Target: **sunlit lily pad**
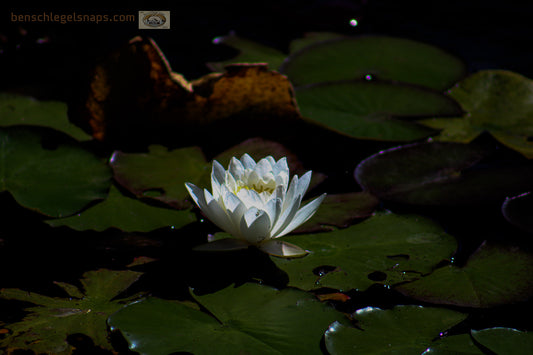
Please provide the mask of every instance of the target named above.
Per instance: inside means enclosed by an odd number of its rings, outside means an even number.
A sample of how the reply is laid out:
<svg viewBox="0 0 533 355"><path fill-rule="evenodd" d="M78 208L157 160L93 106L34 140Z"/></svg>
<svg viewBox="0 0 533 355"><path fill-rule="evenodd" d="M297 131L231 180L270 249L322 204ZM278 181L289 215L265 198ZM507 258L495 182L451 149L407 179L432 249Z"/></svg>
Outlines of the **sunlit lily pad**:
<svg viewBox="0 0 533 355"><path fill-rule="evenodd" d="M440 268L419 280L398 286L397 290L406 295L427 302L467 307L486 308L506 304L526 301L533 296L533 280L531 276L533 272L533 255L515 247L503 247L484 243L469 259L464 267L458 267L451 265Z"/></svg>
<svg viewBox="0 0 533 355"><path fill-rule="evenodd" d="M489 155L489 151L474 145L454 143L433 142L403 146L380 152L362 161L355 170L355 177L359 184L367 191L384 200L413 204L428 205L448 205L481 203L488 201L503 201L505 197L514 195L533 188L533 167L527 164L499 165L486 164L482 166L475 165Z"/></svg>
<svg viewBox="0 0 533 355"><path fill-rule="evenodd" d="M516 196L510 197L506 199L502 206L502 212L504 216L508 221L514 225L519 227L529 232L533 233L533 195L530 191Z"/></svg>
<svg viewBox="0 0 533 355"><path fill-rule="evenodd" d="M16 201L23 206L53 217L58 217L70 215L80 210L92 201L105 198L110 185L110 170L103 160L84 149L64 135L50 130L18 126L0 129L0 173L1 191L7 191L12 194Z"/></svg>
<svg viewBox="0 0 533 355"><path fill-rule="evenodd" d="M202 151L196 147L183 148L169 151L166 147L153 145L149 147L149 153L127 153L116 151L111 158L110 162L115 178L120 184L138 197L151 198L165 203L177 208L188 208L191 204L186 200L189 196L184 184L188 182L196 183L210 171L210 165L206 162Z"/></svg>
<svg viewBox="0 0 533 355"><path fill-rule="evenodd" d="M331 355L352 354L422 354L441 333L463 321L468 315L450 310L417 306L397 306L392 309L386 310L370 307L358 310L354 315L359 329L335 323L331 325L325 335L327 349Z"/></svg>
<svg viewBox="0 0 533 355"><path fill-rule="evenodd" d="M33 98L29 97L0 93L0 126L4 127L16 125L32 125L52 128L65 133L78 140L88 140L92 138L80 128L69 122L67 114L67 106L65 103L56 101L39 101Z"/></svg>
<svg viewBox="0 0 533 355"><path fill-rule="evenodd" d="M8 336L0 340L0 346L10 349L25 349L32 350L36 353L59 354L64 355L73 353L73 347L66 342L67 335L79 333L87 335L91 337L95 345L108 350L113 350L108 338L106 320L108 316L123 307L124 303L130 302L134 297L123 299L114 299L125 290L139 278L142 273L130 271L116 271L102 269L95 271L86 272L81 280L82 289L70 284L59 282L55 283L64 290L69 297L65 298L50 297L17 289L0 289L0 298L28 302L37 305L26 309L28 313L21 322L5 325L11 331Z"/></svg>
<svg viewBox="0 0 533 355"><path fill-rule="evenodd" d="M457 84L449 91L449 95L461 104L466 113L463 117L427 119L420 122L430 127L444 130L436 138L443 141L449 141L467 143L484 131L488 131L503 144L521 153L528 158L533 158L533 143L530 139L533 135L533 106L531 98L533 94L533 81L519 74L508 71L498 70L486 70L473 74Z"/></svg>
<svg viewBox="0 0 533 355"><path fill-rule="evenodd" d="M351 38L339 38L314 44L292 54L284 63L280 70L287 75L294 85L298 86L322 82L352 79L359 79L369 75L382 79L392 80L415 84L441 90L447 89L465 75L466 68L463 62L457 58L436 47L427 44L406 39L383 36L362 36Z"/></svg>
<svg viewBox="0 0 533 355"><path fill-rule="evenodd" d="M50 220L46 222L53 227L66 226L79 231L89 230L102 231L111 228L117 228L123 231L132 232L147 232L164 227L170 227L178 229L189 223L196 221L195 214L188 210L181 211L152 206L135 199L124 196L115 187L111 187L109 195L106 200L76 215L60 219Z"/></svg>
<svg viewBox="0 0 533 355"><path fill-rule="evenodd" d="M206 312L200 311L182 303L154 298L149 298L126 307L110 317L108 322L113 330L120 330L130 345L130 349L144 354L165 355L176 352L188 352L198 354L238 354L243 352L257 354L321 354L320 343L323 333L332 322L337 321L345 323L343 315L317 300L314 296L296 289L286 289L279 291L270 287L253 284L245 284L237 288L229 287L216 293L194 297Z"/></svg>
<svg viewBox="0 0 533 355"><path fill-rule="evenodd" d="M282 239L309 251L309 255L299 259L288 260L276 258L272 259L280 269L284 270L289 276L289 285L307 290L326 287L342 290L356 289L363 291L376 282L389 285L418 278L422 274L430 272L438 263L451 257L456 249L456 240L447 234L436 224L419 216L401 216L393 214L380 214L372 217L356 225L343 229L327 233L286 236Z"/></svg>
<svg viewBox="0 0 533 355"><path fill-rule="evenodd" d="M457 103L443 94L418 87L389 82L356 80L349 81L321 84L302 87L296 89L296 99L302 116L345 135L357 138L381 140L404 141L420 140L438 132L412 121L425 117L458 115L462 112Z"/></svg>
<svg viewBox="0 0 533 355"><path fill-rule="evenodd" d="M515 329L507 328L491 328L489 329L483 329L478 331L474 330L471 333L473 338L478 342L496 354L501 355L528 354L533 353L533 332L520 331Z"/></svg>

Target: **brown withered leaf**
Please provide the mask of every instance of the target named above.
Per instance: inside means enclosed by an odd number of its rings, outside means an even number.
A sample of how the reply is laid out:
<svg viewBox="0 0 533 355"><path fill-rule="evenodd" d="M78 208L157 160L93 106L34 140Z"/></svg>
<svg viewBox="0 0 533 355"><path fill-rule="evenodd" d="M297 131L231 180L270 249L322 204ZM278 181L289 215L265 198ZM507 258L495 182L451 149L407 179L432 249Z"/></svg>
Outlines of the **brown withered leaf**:
<svg viewBox="0 0 533 355"><path fill-rule="evenodd" d="M237 137L257 136L257 127L276 129L271 122L279 120L283 122L300 117L294 98L292 86L286 77L274 71L270 71L265 64L237 64L228 66L225 73L211 73L190 83L181 75L172 71L168 62L153 40L146 38L136 37L125 46L110 55L97 65L89 75L89 80L80 101L71 104L69 112L70 119L90 133L94 138L104 141L133 142L137 140L152 142L167 138L175 142L184 140L183 145L192 142L200 136L204 141L221 134L226 138L233 135Z"/></svg>

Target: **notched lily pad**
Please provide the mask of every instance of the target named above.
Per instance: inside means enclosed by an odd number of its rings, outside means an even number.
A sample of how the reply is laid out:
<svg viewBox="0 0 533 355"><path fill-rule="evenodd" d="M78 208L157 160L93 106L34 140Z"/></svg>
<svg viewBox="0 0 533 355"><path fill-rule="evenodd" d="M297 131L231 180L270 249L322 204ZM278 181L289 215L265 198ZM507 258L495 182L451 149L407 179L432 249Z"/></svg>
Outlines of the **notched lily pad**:
<svg viewBox="0 0 533 355"><path fill-rule="evenodd" d="M21 322L5 325L10 332L8 336L0 340L0 346L9 349L25 349L32 350L36 353L45 353L66 355L71 354L74 348L66 342L67 335L80 333L90 336L96 346L113 351L113 346L109 343L106 321L107 317L118 310L138 296L122 299L114 299L125 290L141 276L140 272L126 271L116 271L102 269L84 273L81 283L84 289L62 282L55 282L60 287L68 294L68 298L51 297L16 289L0 289L0 298L28 302L37 305L26 309L28 313Z"/></svg>
<svg viewBox="0 0 533 355"><path fill-rule="evenodd" d="M31 97L0 93L0 126L4 127L18 125L31 125L52 128L67 134L76 139L81 141L91 139L91 137L78 127L73 124L68 120L66 103L55 101L39 101Z"/></svg>
<svg viewBox="0 0 533 355"><path fill-rule="evenodd" d="M172 150L157 145L149 146L149 153L127 153L115 151L110 160L110 165L113 170L115 180L139 198L148 198L157 200L176 208L184 209L191 206L185 186L185 182L199 183L199 181L210 169L201 150L196 147L191 147Z"/></svg>
<svg viewBox="0 0 533 355"><path fill-rule="evenodd" d="M451 265L440 268L416 281L398 286L396 290L408 296L426 302L466 307L487 308L505 304L527 301L533 294L533 281L531 277L533 270L533 255L515 247L505 247L484 243L468 260L464 267L458 267Z"/></svg>
<svg viewBox="0 0 533 355"><path fill-rule="evenodd" d="M310 254L300 259L288 260L273 258L277 266L289 275L289 285L308 290L327 287L344 291L355 289L363 291L375 283L390 285L419 278L421 274L428 273L439 263L450 258L456 250L456 241L433 222L418 216L400 216L392 214L378 214L356 225L327 233L284 236L283 240L299 246L308 251ZM369 275L378 272L384 275L379 281L373 280ZM325 270L317 275L316 270Z"/></svg>
<svg viewBox="0 0 533 355"><path fill-rule="evenodd" d="M16 201L23 206L52 217L68 216L80 210L92 201L105 198L110 185L111 172L105 162L80 146L75 142L58 132L43 128L15 126L0 129L0 191L7 191L12 194Z"/></svg>
<svg viewBox="0 0 533 355"><path fill-rule="evenodd" d="M380 152L362 161L355 170L355 177L357 181L365 190L384 200L411 204L428 205L453 205L482 203L488 201L500 201L507 197L533 188L533 167L527 164L499 165L493 164L475 165L490 154L489 150L473 145L454 143L433 142L408 145L395 148Z"/></svg>
<svg viewBox="0 0 533 355"><path fill-rule="evenodd" d="M531 98L533 94L533 81L519 74L508 71L498 70L485 70L473 74L463 80L449 90L449 95L460 103L466 114L459 117L423 120L421 123L433 128L441 129L443 131L436 138L443 141L448 141L468 143L481 133L487 131L503 144L521 153L528 158L533 158L533 143L530 139L533 135L533 106Z"/></svg>
<svg viewBox="0 0 533 355"><path fill-rule="evenodd" d="M302 116L335 131L351 137L365 139L400 141L410 141L422 139L437 133L437 131L414 122L415 118L458 115L462 112L460 106L452 99L438 92L414 86L391 82L356 80L326 83L296 88L296 98Z"/></svg>
<svg viewBox="0 0 533 355"><path fill-rule="evenodd" d="M529 331L522 331L510 328L497 327L497 328L482 329L478 331L474 330L471 331L472 337L478 342L493 352L500 355L528 354L533 353L533 333Z"/></svg>
<svg viewBox="0 0 533 355"><path fill-rule="evenodd" d="M321 82L355 79L363 78L368 75L376 76L380 79L400 81L441 90L445 90L463 77L466 73L466 68L463 62L457 58L436 47L427 44L406 39L383 36L361 36L350 38L337 38L307 46L289 56L280 69L297 86Z"/></svg>
<svg viewBox="0 0 533 355"><path fill-rule="evenodd" d="M384 354L388 353L407 354L422 354L441 333L465 320L468 315L458 312L444 309L405 305L407 306L397 306L389 310L384 310L377 308L369 307L356 311L353 316L356 320L359 329L342 325L334 322L325 333L325 341L327 349L331 355L356 353L365 354Z"/></svg>
<svg viewBox="0 0 533 355"><path fill-rule="evenodd" d="M189 210L180 211L159 207L151 206L140 201L122 195L118 189L112 186L108 197L102 202L76 215L60 219L48 220L47 223L54 227L63 226L67 226L75 230L82 231L89 230L102 231L112 228L117 228L123 231L132 232L148 232L159 228L168 227L178 229L196 220L195 215Z"/></svg>
<svg viewBox="0 0 533 355"><path fill-rule="evenodd" d="M124 335L132 350L146 354L167 354L178 352L221 354L236 354L243 352L262 354L288 354L292 353L321 354L320 343L323 333L333 321L346 322L344 316L330 307L320 302L311 294L295 289L286 289L279 291L270 287L253 284L245 284L237 288L230 287L215 293L202 296L193 295L197 303L208 312L199 311L179 302L150 298L126 307L110 317L108 321L113 330L119 330Z"/></svg>

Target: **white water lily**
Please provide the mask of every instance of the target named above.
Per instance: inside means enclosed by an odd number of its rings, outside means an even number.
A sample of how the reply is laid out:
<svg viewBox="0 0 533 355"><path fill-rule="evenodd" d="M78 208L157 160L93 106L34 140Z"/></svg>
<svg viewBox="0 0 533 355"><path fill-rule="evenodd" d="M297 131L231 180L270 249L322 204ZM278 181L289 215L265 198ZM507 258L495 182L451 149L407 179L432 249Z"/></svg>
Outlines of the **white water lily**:
<svg viewBox="0 0 533 355"><path fill-rule="evenodd" d="M282 158L277 161L271 156L262 159L256 163L247 153L239 159L232 157L227 170L215 160L213 163L211 176L212 192L205 189L201 189L191 183L185 183L186 187L195 202L205 215L209 219L219 227L236 238L219 244L227 248L237 248L253 245L272 255L287 257L294 257L306 255L306 251L297 246L277 239L289 233L306 221L314 214L325 196L324 194L300 208L302 198L309 185L311 177L311 170L299 178L296 174L289 185L289 170L286 158ZM212 249L217 249L216 242L211 242Z"/></svg>

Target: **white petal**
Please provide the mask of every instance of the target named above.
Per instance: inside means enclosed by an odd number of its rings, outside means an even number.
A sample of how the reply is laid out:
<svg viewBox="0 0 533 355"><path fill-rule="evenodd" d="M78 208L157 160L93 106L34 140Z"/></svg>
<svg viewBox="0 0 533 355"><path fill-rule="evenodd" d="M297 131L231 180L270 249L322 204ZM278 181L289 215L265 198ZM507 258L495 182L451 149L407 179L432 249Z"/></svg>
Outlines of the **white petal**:
<svg viewBox="0 0 533 355"><path fill-rule="evenodd" d="M220 186L225 184L225 178L226 172L222 165L215 160L213 162L211 176L211 181L213 193L215 195L220 194Z"/></svg>
<svg viewBox="0 0 533 355"><path fill-rule="evenodd" d="M283 209L286 210L291 206L296 195L297 187L298 187L299 179L297 175L295 175L290 183L289 187L287 191L283 200Z"/></svg>
<svg viewBox="0 0 533 355"><path fill-rule="evenodd" d="M205 200L204 191L195 185L191 183L188 182L184 184L186 188L196 204L201 210L205 209L207 206L207 204Z"/></svg>
<svg viewBox="0 0 533 355"><path fill-rule="evenodd" d="M260 196L256 191L252 190L245 189L243 188L237 193L237 197L249 208L254 207L258 207L258 208L263 206L263 201Z"/></svg>
<svg viewBox="0 0 533 355"><path fill-rule="evenodd" d="M251 156L247 154L244 154L241 158L240 160L242 163L245 169L252 169L255 167L256 163L252 157L251 159Z"/></svg>
<svg viewBox="0 0 533 355"><path fill-rule="evenodd" d="M288 208L284 209L279 219L273 229L271 234L273 238L277 238L280 233L285 230L297 213L300 206L301 200L301 195L292 200L292 204Z"/></svg>
<svg viewBox="0 0 533 355"><path fill-rule="evenodd" d="M240 229L241 233L245 240L252 244L257 244L265 240L270 238L270 220L269 216L265 211L259 210L255 208L250 208L252 209L247 210L241 220Z"/></svg>
<svg viewBox="0 0 533 355"><path fill-rule="evenodd" d="M271 223L270 229L271 228L276 224L276 223L281 213L281 209L282 203L281 199L277 198L269 200L265 205L264 208L265 211L269 216Z"/></svg>
<svg viewBox="0 0 533 355"><path fill-rule="evenodd" d="M322 202L326 195L327 194L323 194L312 201L308 203L298 211L292 220L286 228L276 235L276 238L278 238L289 233L305 222L310 218L311 218L318 208Z"/></svg>
<svg viewBox="0 0 533 355"><path fill-rule="evenodd" d="M313 172L309 171L302 176L300 178L298 182L298 187L296 193L296 195L299 195L304 196L307 189L309 185L311 178L312 173Z"/></svg>
<svg viewBox="0 0 533 355"><path fill-rule="evenodd" d="M254 170L257 174L260 177L264 179L265 175L270 172L272 171L272 167L269 161L265 159L261 159L256 165L254 168Z"/></svg>
<svg viewBox="0 0 533 355"><path fill-rule="evenodd" d="M284 158L279 159L276 163L273 170L277 172L286 172L288 176L289 170L286 157L282 157Z"/></svg>
<svg viewBox="0 0 533 355"><path fill-rule="evenodd" d="M224 209L217 200L215 200L208 190L204 190L205 200L207 204L207 208L201 210L205 213L205 214L212 222L225 231L233 235L239 232L235 228L229 216Z"/></svg>
<svg viewBox="0 0 533 355"><path fill-rule="evenodd" d="M258 248L263 251L273 256L285 258L293 258L307 256L308 252L296 245L282 241L278 240L270 240L266 242L259 245Z"/></svg>
<svg viewBox="0 0 533 355"><path fill-rule="evenodd" d="M241 162L241 161L234 157L232 157L232 158L229 165L228 170L231 174L235 180L240 180L242 177L244 173L244 167Z"/></svg>

